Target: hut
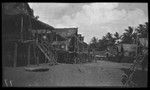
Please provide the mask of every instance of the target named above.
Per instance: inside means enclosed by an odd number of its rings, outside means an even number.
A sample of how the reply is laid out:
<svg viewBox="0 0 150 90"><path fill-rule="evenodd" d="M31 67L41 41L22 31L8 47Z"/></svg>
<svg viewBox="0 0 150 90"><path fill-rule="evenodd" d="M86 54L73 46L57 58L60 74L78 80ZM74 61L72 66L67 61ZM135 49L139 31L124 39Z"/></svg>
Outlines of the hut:
<svg viewBox="0 0 150 90"><path fill-rule="evenodd" d="M78 34L78 28L56 28L52 31L56 33L55 37L53 38L55 38L52 44L56 49L57 51L57 57L58 55L57 59L58 57L57 61L63 63L77 63L77 59L79 59L81 52L88 52L86 51L87 49L87 45L84 41L83 35L82 37L81 34Z"/></svg>
<svg viewBox="0 0 150 90"><path fill-rule="evenodd" d="M75 62L71 60L75 57L76 54L75 53L77 50L76 46L77 42L76 44L76 40L75 36L77 36L77 29L79 28L56 28L52 31L56 34L53 36L53 40L52 44L55 49L56 51L57 49L57 61L61 63L71 63Z"/></svg>
<svg viewBox="0 0 150 90"><path fill-rule="evenodd" d="M45 55L40 55L46 57L48 55L41 51L44 50L39 48L40 47L36 47L40 45L38 44L37 46L37 41L39 44L40 39L46 39L47 41L51 41L51 37L53 27L38 20L34 17L33 10L29 7L28 3L3 3L2 6L2 43L3 51L2 49L3 54L2 56L4 66L15 66L13 67L20 66L25 66L27 65L39 63L41 61L38 61L37 56L39 56L38 53L35 53L37 49L41 54L41 52ZM45 38L48 37L48 39Z"/></svg>

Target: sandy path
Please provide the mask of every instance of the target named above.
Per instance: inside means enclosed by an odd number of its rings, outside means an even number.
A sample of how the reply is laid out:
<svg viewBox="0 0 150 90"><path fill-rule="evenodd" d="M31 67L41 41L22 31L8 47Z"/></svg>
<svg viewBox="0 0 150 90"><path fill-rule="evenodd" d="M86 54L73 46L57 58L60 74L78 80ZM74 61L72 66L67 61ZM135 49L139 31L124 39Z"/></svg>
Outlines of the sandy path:
<svg viewBox="0 0 150 90"><path fill-rule="evenodd" d="M12 80L13 84L13 86L122 86L121 80L121 76L123 73L123 71L118 68L122 66L125 67L124 65L118 66L121 64L114 64L111 62L103 62L102 60L102 62L86 64L62 64L54 66L49 67L49 71L43 72L32 72L24 71L26 70L22 67L16 68L17 69L9 68L4 68L3 78L10 80Z"/></svg>

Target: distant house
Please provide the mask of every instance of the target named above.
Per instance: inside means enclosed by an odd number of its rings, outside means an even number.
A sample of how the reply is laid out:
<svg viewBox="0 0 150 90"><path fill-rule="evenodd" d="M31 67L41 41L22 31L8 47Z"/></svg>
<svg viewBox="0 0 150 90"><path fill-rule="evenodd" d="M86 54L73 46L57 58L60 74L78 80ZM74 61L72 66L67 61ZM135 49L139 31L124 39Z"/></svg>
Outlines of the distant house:
<svg viewBox="0 0 150 90"><path fill-rule="evenodd" d="M117 49L116 45L112 45L114 46L110 45L108 46L107 47L107 54L108 52L109 56L113 56L117 55L118 51L118 47Z"/></svg>
<svg viewBox="0 0 150 90"><path fill-rule="evenodd" d="M80 52L86 49L87 49L87 45L84 41L84 37L80 34L78 34L78 28L56 28L52 31L56 33L55 42L54 40L53 45L55 45L55 46L60 48L64 48L64 50L69 51L73 51L77 52L80 51Z"/></svg>
<svg viewBox="0 0 150 90"><path fill-rule="evenodd" d="M126 43L122 44L124 43L120 44L116 44L117 48L118 48L118 52L121 52L121 46L123 48L124 56L130 56L135 55L138 51L138 47L148 48L148 39L146 38L139 38L139 44L124 44ZM140 46L139 47L139 45L140 45Z"/></svg>
<svg viewBox="0 0 150 90"><path fill-rule="evenodd" d="M116 44L118 51L119 52L125 53L124 54L124 56L131 57L129 56L134 56L136 54L137 50L137 45L135 44L118 44L117 46ZM124 50L121 50L122 49Z"/></svg>
<svg viewBox="0 0 150 90"><path fill-rule="evenodd" d="M77 35L78 28L56 28L52 31L57 34L54 36L54 42L51 44L55 46L55 47L59 47L59 49L64 48L64 50L69 51L76 51L76 46L77 42L76 44L76 38L74 38L78 36Z"/></svg>
<svg viewBox="0 0 150 90"><path fill-rule="evenodd" d="M76 56L80 53L84 53L87 52L87 48L88 46L84 41L84 37L80 34L78 34L78 28L56 28L52 31L56 34L53 38L54 38L52 44L55 48L56 50L60 50L56 53L60 56L58 56L58 61L61 62L74 62L74 59L78 57Z"/></svg>

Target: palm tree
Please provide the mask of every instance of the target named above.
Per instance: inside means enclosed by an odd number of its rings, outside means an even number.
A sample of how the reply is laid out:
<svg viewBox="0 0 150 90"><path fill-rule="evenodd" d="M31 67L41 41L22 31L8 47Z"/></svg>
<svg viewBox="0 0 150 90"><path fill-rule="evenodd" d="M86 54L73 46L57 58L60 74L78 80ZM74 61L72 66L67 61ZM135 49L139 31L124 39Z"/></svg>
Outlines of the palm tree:
<svg viewBox="0 0 150 90"><path fill-rule="evenodd" d="M139 37L147 38L148 36L148 22L147 22L143 25L144 24L140 24L136 29L136 33L137 32Z"/></svg>
<svg viewBox="0 0 150 90"><path fill-rule="evenodd" d="M97 43L98 42L98 38L94 37L91 39L91 43Z"/></svg>
<svg viewBox="0 0 150 90"><path fill-rule="evenodd" d="M98 42L98 38L94 37L91 39L90 47L93 49L97 49L98 45L97 46Z"/></svg>
<svg viewBox="0 0 150 90"><path fill-rule="evenodd" d="M122 43L126 43L130 44L133 43L134 37L133 39L133 35L135 38L135 33L134 35L133 30L134 32L133 27L129 26L128 29L125 29L126 32L124 34L123 32Z"/></svg>
<svg viewBox="0 0 150 90"><path fill-rule="evenodd" d="M114 35L115 42L116 44L122 42L120 41L122 37L122 36L121 34L120 36L118 32L117 31Z"/></svg>
<svg viewBox="0 0 150 90"><path fill-rule="evenodd" d="M111 33L108 32L105 37L106 37L106 38L108 41L108 43L106 44L110 45L114 45L115 43L115 38L113 38Z"/></svg>
<svg viewBox="0 0 150 90"><path fill-rule="evenodd" d="M107 40L111 40L113 38L111 33L108 32L106 35Z"/></svg>
<svg viewBox="0 0 150 90"><path fill-rule="evenodd" d="M133 34L133 27L129 26L128 29L125 29L127 35L130 36Z"/></svg>
<svg viewBox="0 0 150 90"><path fill-rule="evenodd" d="M116 40L120 39L119 33L117 31L114 35Z"/></svg>
<svg viewBox="0 0 150 90"><path fill-rule="evenodd" d="M106 49L108 44L108 41L105 35L104 37L103 35L102 39L99 39L98 44L98 49L101 50L105 50Z"/></svg>

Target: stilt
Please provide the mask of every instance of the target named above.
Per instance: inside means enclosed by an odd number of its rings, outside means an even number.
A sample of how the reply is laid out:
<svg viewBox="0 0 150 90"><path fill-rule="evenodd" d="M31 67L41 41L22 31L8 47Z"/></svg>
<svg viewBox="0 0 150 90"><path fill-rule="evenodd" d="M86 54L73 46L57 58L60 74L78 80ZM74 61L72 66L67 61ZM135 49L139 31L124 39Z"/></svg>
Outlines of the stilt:
<svg viewBox="0 0 150 90"><path fill-rule="evenodd" d="M32 44L33 51L33 55L35 62L35 66L37 63L37 57L36 53L38 52L35 52L35 43ZM36 41L36 43L37 43L37 42Z"/></svg>
<svg viewBox="0 0 150 90"><path fill-rule="evenodd" d="M14 60L13 67L16 67L17 63L17 52L18 44L16 42L15 44L14 48L15 46L14 55Z"/></svg>
<svg viewBox="0 0 150 90"><path fill-rule="evenodd" d="M73 53L74 64L76 64L76 62L74 52Z"/></svg>
<svg viewBox="0 0 150 90"><path fill-rule="evenodd" d="M47 60L44 56L44 63L47 63Z"/></svg>
<svg viewBox="0 0 150 90"><path fill-rule="evenodd" d="M37 62L37 65L39 65L39 57L36 58Z"/></svg>
<svg viewBox="0 0 150 90"><path fill-rule="evenodd" d="M30 66L30 49L31 47L29 43L28 50L28 64L26 65Z"/></svg>
<svg viewBox="0 0 150 90"><path fill-rule="evenodd" d="M37 38L35 42L32 46L33 48L33 54L36 66L38 64L37 62L38 56L37 58L38 54L37 56L38 53L38 50L36 49L36 45L34 45L38 43Z"/></svg>
<svg viewBox="0 0 150 90"><path fill-rule="evenodd" d="M55 50L55 59L57 63L58 57L57 52Z"/></svg>
<svg viewBox="0 0 150 90"><path fill-rule="evenodd" d="M21 20L21 34L20 32L21 37L21 41L23 41L23 23L24 25L23 21L24 23L23 17L22 15Z"/></svg>
<svg viewBox="0 0 150 90"><path fill-rule="evenodd" d="M40 54L38 50L36 51L35 45L33 45L34 49L34 56L36 60L36 64L39 65L39 56L37 55L41 55Z"/></svg>
<svg viewBox="0 0 150 90"><path fill-rule="evenodd" d="M69 61L68 56L68 52L66 52L66 57L67 63Z"/></svg>

